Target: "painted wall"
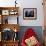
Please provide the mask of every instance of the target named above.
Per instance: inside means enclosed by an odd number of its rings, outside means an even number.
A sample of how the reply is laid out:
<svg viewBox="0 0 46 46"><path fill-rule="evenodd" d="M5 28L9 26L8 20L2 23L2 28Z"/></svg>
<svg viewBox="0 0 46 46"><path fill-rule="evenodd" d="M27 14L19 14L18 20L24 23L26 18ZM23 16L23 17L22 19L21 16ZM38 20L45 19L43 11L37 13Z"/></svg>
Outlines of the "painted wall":
<svg viewBox="0 0 46 46"><path fill-rule="evenodd" d="M26 0L22 1L22 0L18 2L21 2L20 13L20 18L19 19L20 25L25 26L43 26L43 11L42 0ZM37 8L37 19L35 20L23 20L23 8Z"/></svg>
<svg viewBox="0 0 46 46"><path fill-rule="evenodd" d="M44 22L43 24L43 16L44 18L43 13L43 9L42 2L44 1L40 0L17 0L17 4L18 2L17 6L19 6L19 16L20 14L19 18L19 22L20 26L43 26ZM24 20L23 17L23 8L37 8L37 19L35 20ZM16 0L0 0L0 6L2 7L6 6L5 7L9 6L7 7L11 6L15 6L15 5L14 1ZM11 18L12 18L12 17L11 16ZM9 18L9 20L10 20L10 19ZM14 21L13 20L13 22L14 22Z"/></svg>

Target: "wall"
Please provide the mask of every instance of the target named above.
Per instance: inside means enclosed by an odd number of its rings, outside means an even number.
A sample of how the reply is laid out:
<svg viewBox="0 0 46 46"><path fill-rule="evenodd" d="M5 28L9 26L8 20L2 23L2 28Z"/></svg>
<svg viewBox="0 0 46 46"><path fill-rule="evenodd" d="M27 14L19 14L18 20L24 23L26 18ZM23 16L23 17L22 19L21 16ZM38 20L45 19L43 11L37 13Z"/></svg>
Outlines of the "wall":
<svg viewBox="0 0 46 46"><path fill-rule="evenodd" d="M20 26L43 26L44 22L43 24L43 19L44 15L43 17L43 11L42 0L17 0L17 4L18 2L17 6L19 6L19 16L20 14L19 18L19 22ZM37 19L35 20L24 20L23 17L23 8L37 8ZM14 1L16 0L8 0L10 1L6 0L0 0L0 6L4 7L5 5L5 7L9 6L7 7L11 6L15 6L15 5ZM9 18L9 20L10 20L10 19Z"/></svg>
<svg viewBox="0 0 46 46"><path fill-rule="evenodd" d="M28 0L22 1L22 0L18 2L21 2L20 12L20 16L19 21L20 21L20 25L25 26L43 26L43 11L42 0ZM23 10L22 9L25 8L37 8L37 19L35 20L23 20Z"/></svg>

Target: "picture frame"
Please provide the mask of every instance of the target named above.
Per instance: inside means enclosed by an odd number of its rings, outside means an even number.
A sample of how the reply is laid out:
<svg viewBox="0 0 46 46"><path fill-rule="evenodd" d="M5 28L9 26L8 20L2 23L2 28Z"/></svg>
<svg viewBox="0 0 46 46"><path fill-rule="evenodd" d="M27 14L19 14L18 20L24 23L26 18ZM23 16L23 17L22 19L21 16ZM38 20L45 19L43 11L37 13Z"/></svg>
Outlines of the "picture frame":
<svg viewBox="0 0 46 46"><path fill-rule="evenodd" d="M2 15L9 15L9 10L2 10Z"/></svg>
<svg viewBox="0 0 46 46"><path fill-rule="evenodd" d="M11 15L15 15L19 13L17 11L13 9L14 10L10 10L9 13Z"/></svg>
<svg viewBox="0 0 46 46"><path fill-rule="evenodd" d="M26 20L36 20L37 18L37 8L24 8L23 11L23 19Z"/></svg>
<svg viewBox="0 0 46 46"><path fill-rule="evenodd" d="M3 24L18 24L18 16L3 16L2 23Z"/></svg>

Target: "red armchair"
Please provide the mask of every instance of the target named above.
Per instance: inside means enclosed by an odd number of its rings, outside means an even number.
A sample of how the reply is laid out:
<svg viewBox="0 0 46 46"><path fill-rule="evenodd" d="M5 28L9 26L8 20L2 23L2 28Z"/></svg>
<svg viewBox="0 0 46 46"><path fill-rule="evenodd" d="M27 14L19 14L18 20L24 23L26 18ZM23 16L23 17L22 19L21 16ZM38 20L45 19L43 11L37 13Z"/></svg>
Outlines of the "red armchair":
<svg viewBox="0 0 46 46"><path fill-rule="evenodd" d="M33 45L31 45L31 42L28 42L31 41L32 39L35 39L34 41L32 41L33 42L35 41L35 43L34 46L41 46L40 42L38 41L36 33L34 31L32 28L30 28L26 30L25 34L24 34L24 37L22 38L22 42L21 43L22 46L33 46ZM29 43L30 45L27 45ZM35 38L36 38L36 39ZM30 39L30 40L29 40ZM25 41L26 41L26 42ZM33 43L32 44L33 44Z"/></svg>

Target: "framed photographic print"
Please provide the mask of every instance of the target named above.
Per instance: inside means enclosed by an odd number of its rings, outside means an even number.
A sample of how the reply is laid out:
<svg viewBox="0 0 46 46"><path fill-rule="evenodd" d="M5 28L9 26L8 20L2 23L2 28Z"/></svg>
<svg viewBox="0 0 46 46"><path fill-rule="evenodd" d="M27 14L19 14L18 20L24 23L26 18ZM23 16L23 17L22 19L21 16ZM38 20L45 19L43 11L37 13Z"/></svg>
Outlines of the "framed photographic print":
<svg viewBox="0 0 46 46"><path fill-rule="evenodd" d="M9 15L9 10L2 10L2 15Z"/></svg>
<svg viewBox="0 0 46 46"><path fill-rule="evenodd" d="M28 20L33 20L37 19L37 8L24 8L23 11L23 19Z"/></svg>
<svg viewBox="0 0 46 46"><path fill-rule="evenodd" d="M3 16L2 20L2 24L18 24L19 23L18 20L18 16Z"/></svg>
<svg viewBox="0 0 46 46"><path fill-rule="evenodd" d="M11 15L16 15L18 12L17 11L13 9L14 10L10 10L9 13Z"/></svg>

